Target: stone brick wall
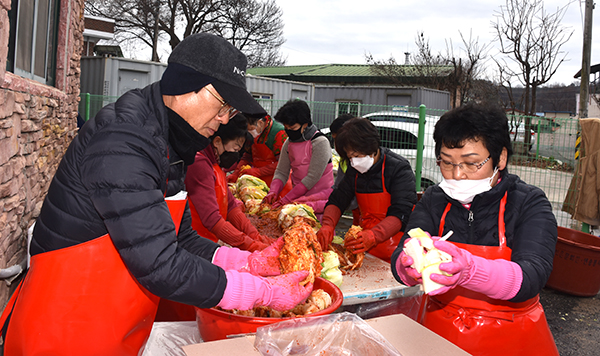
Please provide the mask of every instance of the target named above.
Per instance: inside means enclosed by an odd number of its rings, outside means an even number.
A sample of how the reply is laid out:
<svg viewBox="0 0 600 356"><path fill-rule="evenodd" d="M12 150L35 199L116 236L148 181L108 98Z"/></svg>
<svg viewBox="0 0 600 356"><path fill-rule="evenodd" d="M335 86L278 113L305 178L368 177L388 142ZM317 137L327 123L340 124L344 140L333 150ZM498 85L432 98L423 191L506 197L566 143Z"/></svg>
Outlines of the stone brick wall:
<svg viewBox="0 0 600 356"><path fill-rule="evenodd" d="M11 0L0 0L0 214L0 268L6 268L22 262L26 256L27 230L34 222L37 217L52 178L64 153L77 131L76 121L79 98L80 54L83 41L83 0L61 0L56 67L56 82L54 87L47 86L31 80L23 78L6 71L7 52L9 32L8 11L11 5ZM0 307L4 306L12 290L6 283L0 282Z"/></svg>

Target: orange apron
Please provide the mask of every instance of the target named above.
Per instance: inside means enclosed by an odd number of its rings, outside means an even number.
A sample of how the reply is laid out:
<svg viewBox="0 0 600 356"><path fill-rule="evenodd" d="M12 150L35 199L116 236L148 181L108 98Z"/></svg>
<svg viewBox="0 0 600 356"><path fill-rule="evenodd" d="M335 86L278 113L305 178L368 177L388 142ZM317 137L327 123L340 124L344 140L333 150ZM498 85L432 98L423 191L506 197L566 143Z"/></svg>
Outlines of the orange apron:
<svg viewBox="0 0 600 356"><path fill-rule="evenodd" d="M159 299L139 284L130 273L107 234L87 242L65 248L32 256L29 271L11 298L0 320L1 326L12 311L6 333L4 352L7 356L20 355L137 355L150 334ZM186 206L186 199L180 200L166 200L177 232Z"/></svg>
<svg viewBox="0 0 600 356"><path fill-rule="evenodd" d="M227 220L228 204L228 185L226 175L218 164L214 162L213 167L213 172L215 176L215 186L216 200L219 207L219 212L224 219ZM201 236L209 239L217 243L220 239L217 237L204 226L191 199L189 202L192 220L192 228Z"/></svg>
<svg viewBox="0 0 600 356"><path fill-rule="evenodd" d="M379 193L355 193L357 201L360 210L361 218L360 226L364 229L371 229L384 219L387 215L387 211L391 204L391 196L386 189L384 179L385 157L384 154L382 166L382 182L383 192ZM403 235L402 230L388 239L378 244L367 252L389 263L391 259L391 256L398 245ZM356 177L355 179L355 187L356 185Z"/></svg>
<svg viewBox="0 0 600 356"><path fill-rule="evenodd" d="M434 296L425 296L425 308L420 320L421 324L473 355L487 355L491 356L510 355L531 355L558 356L558 352L552 335L550 331L538 296L523 302L517 303L489 298L485 295L458 286L443 294ZM500 203L500 211L498 220L499 230L499 246L483 246L458 243L453 244L468 251L474 255L489 259L503 259L510 260L512 251L506 244L504 214L507 197L506 193ZM438 235L442 237L446 215L452 204L448 203L442 216Z"/></svg>

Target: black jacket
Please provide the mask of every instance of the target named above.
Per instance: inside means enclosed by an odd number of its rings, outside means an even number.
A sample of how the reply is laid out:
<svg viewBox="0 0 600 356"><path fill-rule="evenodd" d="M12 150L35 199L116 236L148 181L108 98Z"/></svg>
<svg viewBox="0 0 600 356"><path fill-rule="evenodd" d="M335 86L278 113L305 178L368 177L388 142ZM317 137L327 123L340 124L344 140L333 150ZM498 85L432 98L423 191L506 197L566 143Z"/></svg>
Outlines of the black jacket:
<svg viewBox="0 0 600 356"><path fill-rule="evenodd" d="M541 189L521 181L519 177L504 170L500 172L503 180L489 191L475 196L469 211L457 201L448 197L438 185L428 188L412 213L406 231L419 227L433 236L438 236L441 216L449 201L452 205L446 217L443 234L450 230L454 232L449 241L478 245L498 246L498 221L500 201L507 191L507 198L504 219L507 244L512 250L511 260L519 265L523 272L523 279L521 288L511 302L520 302L531 298L538 294L544 286L552 270L553 260L557 236L557 223L550 203ZM391 265L394 266L408 235L407 233L393 255ZM392 269L396 279L401 282L394 268ZM469 222L470 210L472 214L472 221Z"/></svg>
<svg viewBox="0 0 600 356"><path fill-rule="evenodd" d="M337 206L342 212L346 210L355 196L355 193L379 193L383 192L382 178L382 167L385 156L385 167L384 172L385 188L391 196L391 204L387 211L386 216L394 216L402 221L402 230L403 232L414 205L417 201L415 177L409 162L404 158L388 149L381 147L381 159L372 166L368 171L363 174L360 173L349 164L344 177L338 187L333 190L326 205L332 204Z"/></svg>
<svg viewBox="0 0 600 356"><path fill-rule="evenodd" d="M127 267L143 286L157 296L201 307L213 307L221 300L227 283L224 271L210 262L218 245L207 239L199 237L191 227L191 214L187 207L177 235L164 198L183 190L186 166L169 143L169 123L167 111L157 82L144 88L126 93L113 104L107 105L93 119L86 123L70 145L53 179L36 223L30 249L32 255L80 244L108 233Z"/></svg>

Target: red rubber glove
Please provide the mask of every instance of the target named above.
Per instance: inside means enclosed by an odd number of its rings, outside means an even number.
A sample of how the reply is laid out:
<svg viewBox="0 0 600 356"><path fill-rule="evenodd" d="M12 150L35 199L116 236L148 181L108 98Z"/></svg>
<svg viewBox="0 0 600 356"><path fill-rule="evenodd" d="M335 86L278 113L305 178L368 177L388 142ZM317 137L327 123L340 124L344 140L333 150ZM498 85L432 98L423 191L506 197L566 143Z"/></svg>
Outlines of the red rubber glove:
<svg viewBox="0 0 600 356"><path fill-rule="evenodd" d="M244 250L253 251L264 249L267 245L259 241L254 240L254 239L235 228L230 222L220 219L210 231L217 237L224 242L234 247L237 247Z"/></svg>
<svg viewBox="0 0 600 356"><path fill-rule="evenodd" d="M269 192L262 201L261 204L269 204L271 205L278 200L279 194L282 190L284 186L284 183L279 179L274 179L272 180Z"/></svg>
<svg viewBox="0 0 600 356"><path fill-rule="evenodd" d="M344 241L344 246L353 253L356 254L363 252L367 252L369 250L377 244L376 236L372 230L364 230L359 232L356 238Z"/></svg>
<svg viewBox="0 0 600 356"><path fill-rule="evenodd" d="M305 195L308 190L302 183L300 183L295 186L283 197L280 200L273 203L273 208L276 208L275 209L280 207L291 203L297 199Z"/></svg>
<svg viewBox="0 0 600 356"><path fill-rule="evenodd" d="M304 302L311 292L313 288L313 284L309 283L305 286L298 284L308 276L308 271L300 271L274 277L267 278L255 276L250 274L236 271L226 271L227 283L223 296L218 306L224 309L230 309L249 310L256 306L269 306L276 310L283 311L294 308L298 304Z"/></svg>
<svg viewBox="0 0 600 356"><path fill-rule="evenodd" d="M262 242L260 238L258 230L252 224L248 218L244 213L242 209L243 204L240 204L227 213L227 219L235 228L249 236L253 239Z"/></svg>
<svg viewBox="0 0 600 356"><path fill-rule="evenodd" d="M329 245L332 241L335 233L335 227L339 221L342 213L340 209L336 205L330 204L325 207L322 219L322 225L321 229L317 233L317 238L324 252L327 250Z"/></svg>
<svg viewBox="0 0 600 356"><path fill-rule="evenodd" d="M410 256L406 255L404 251L402 251L399 256L396 263L395 267L398 275L404 284L408 286L413 286L422 283L422 277L420 273L415 269L410 266L415 262Z"/></svg>
<svg viewBox="0 0 600 356"><path fill-rule="evenodd" d="M279 255L284 242L283 237L280 237L277 241L268 247L261 251L254 252L247 257L247 270L253 274L263 276L273 276L280 275L281 273L279 261Z"/></svg>

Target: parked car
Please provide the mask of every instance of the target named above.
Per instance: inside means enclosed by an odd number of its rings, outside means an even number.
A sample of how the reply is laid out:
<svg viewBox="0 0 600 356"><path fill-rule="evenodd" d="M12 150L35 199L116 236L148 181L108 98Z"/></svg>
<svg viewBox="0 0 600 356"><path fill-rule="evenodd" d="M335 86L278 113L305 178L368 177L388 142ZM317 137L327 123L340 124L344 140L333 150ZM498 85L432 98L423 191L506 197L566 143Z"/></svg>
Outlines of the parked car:
<svg viewBox="0 0 600 356"><path fill-rule="evenodd" d="M370 119L380 133L382 146L389 148L394 152L406 158L414 169L416 168L417 149L418 129L419 131L418 118L418 113L387 111L368 114L363 117ZM427 116L424 128L424 139L423 162L421 174L421 189L424 191L427 187L437 184L443 179L436 161L435 150L435 144L433 138L433 132L435 124L439 118L435 116ZM329 128L324 128L320 130L329 137Z"/></svg>
<svg viewBox="0 0 600 356"><path fill-rule="evenodd" d="M521 122L522 123L516 124L509 120L510 137L513 144L513 150L518 154L524 154L528 152L535 145L536 139L536 133L533 126L529 129L527 134L525 128L525 123ZM530 141L527 147L524 147L526 134L530 136Z"/></svg>

